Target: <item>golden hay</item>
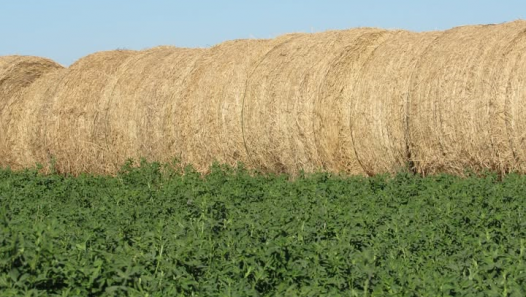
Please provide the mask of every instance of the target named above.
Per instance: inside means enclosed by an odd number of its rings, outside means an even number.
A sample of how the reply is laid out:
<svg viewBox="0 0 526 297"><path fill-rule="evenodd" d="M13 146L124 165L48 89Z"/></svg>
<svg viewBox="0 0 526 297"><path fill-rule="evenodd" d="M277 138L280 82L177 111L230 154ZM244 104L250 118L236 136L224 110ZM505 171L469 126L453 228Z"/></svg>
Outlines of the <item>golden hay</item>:
<svg viewBox="0 0 526 297"><path fill-rule="evenodd" d="M167 137L171 129L164 126L168 125L173 126L174 122L167 120L167 118L174 119L170 112L177 113L180 109L180 93L184 82L196 58L200 56L202 50L193 50L171 47L158 47L138 53L121 65L115 73L116 79L106 86L106 91L104 95L109 103L107 114L109 128L107 142L109 153L113 157L112 164L119 166L128 158L138 158L143 157L151 161L170 161L170 158L181 154L181 143L173 137ZM180 119L180 115L174 118Z"/></svg>
<svg viewBox="0 0 526 297"><path fill-rule="evenodd" d="M376 173L396 173L407 165L410 155L407 145L407 107L410 82L419 58L433 40L443 33L440 32L415 33L404 31L398 31L393 34L373 51L368 60L360 70L354 87L349 89L350 110L350 127L352 135L352 142L359 164L368 175L372 175Z"/></svg>
<svg viewBox="0 0 526 297"><path fill-rule="evenodd" d="M504 172L516 171L517 172L526 173L526 105L525 103L526 93L526 57L524 54L526 51L526 25L524 21L518 21L505 25L515 28L516 32L512 40L506 45L499 49L501 54L498 58L498 62L486 61L489 65L487 67L491 72L495 78L491 88L490 98L494 99L490 106L491 110L490 126L493 128L490 133L491 143L493 144L495 153L492 157L495 159L494 166ZM509 156L505 160L504 156Z"/></svg>
<svg viewBox="0 0 526 297"><path fill-rule="evenodd" d="M492 170L503 172L514 170L525 172L526 166L520 159L517 148L524 130L515 124L521 123L525 114L521 111L514 114L507 106L519 107L523 105L523 98L521 78L514 70L516 63L521 61L522 52L514 51L517 45L524 49L523 35L526 28L526 22L518 21L500 25L469 26L459 27L446 31L434 41L420 58L409 92L409 147L416 170L423 174L431 174L440 172L463 174L465 170L475 171Z"/></svg>
<svg viewBox="0 0 526 297"><path fill-rule="evenodd" d="M440 32L411 33L406 31L366 28L310 34L289 34L270 40L238 40L226 42L208 49L191 49L160 47L138 52L128 51L101 52L85 57L66 69L46 59L0 56L0 165L22 168L38 162L46 164L55 156L58 171L66 173L115 173L126 159L144 157L151 161L167 162L176 156L185 164L192 164L201 172L206 172L213 161L235 165L239 160L251 168L266 172L283 172L295 175L302 170L309 172L320 170L338 173L372 175L379 173L394 173L409 164L414 171L425 175L441 172L462 174L466 171L526 172L526 60L526 20L496 25L466 26Z"/></svg>
<svg viewBox="0 0 526 297"><path fill-rule="evenodd" d="M6 134L6 140L10 148L7 153L10 159L10 164L13 169L20 169L33 166L37 163L45 165L47 170L52 162L52 157L50 153L46 134L48 122L49 112L53 105L53 101L48 99L52 98L56 87L67 70L62 68L47 73L43 75L28 87L13 95L13 104L9 107L11 121Z"/></svg>
<svg viewBox="0 0 526 297"><path fill-rule="evenodd" d="M149 85L150 89L147 87L143 88L142 97L152 96L152 102L155 102L157 115L154 126L149 128L145 126L142 140L143 146L150 155L158 161L167 162L171 161L174 157L180 159L183 152L183 148L185 144L182 140L181 131L181 127L184 126L184 121L180 120L187 116L184 110L183 91L192 70L197 59L206 51L202 49L192 49L178 48L158 62L157 70L152 68L151 82L145 79L144 85ZM146 135L147 129L156 130L149 135Z"/></svg>
<svg viewBox="0 0 526 297"><path fill-rule="evenodd" d="M10 98L11 95L23 88L28 86L39 77L45 73L63 67L58 64L48 59L30 56L19 56L16 55L12 56L4 56L0 57L0 111L1 111Z"/></svg>
<svg viewBox="0 0 526 297"><path fill-rule="evenodd" d="M19 102L17 94L33 84L38 78L45 74L63 68L60 65L48 59L38 57L26 56L5 56L0 58L0 154L3 156L0 159L0 167L9 166L13 168L19 168L23 165L29 165L25 162L22 164L14 159L24 159L23 155L25 151L14 148L14 141L25 136L20 130L27 126L36 128L39 124L32 122L24 122L20 123L20 113L25 108L25 104Z"/></svg>
<svg viewBox="0 0 526 297"><path fill-rule="evenodd" d="M322 33L297 35L269 51L258 64L248 81L243 115L244 134L249 154L249 167L272 172L285 172L295 174L301 170L310 171L321 169L333 171L351 171L355 173L361 173L360 169L353 171L345 163L334 161L339 157L337 143L347 136L337 133L349 126L346 110L339 108L346 103L339 100L331 88L338 88L350 82L347 76L334 76L341 70L339 62L342 56L359 49L361 45L370 44L364 38L361 44L360 38L374 32L387 32L382 30L364 28L344 31L331 31ZM366 55L349 57L345 74L353 73ZM354 155L346 155L349 159L354 160Z"/></svg>
<svg viewBox="0 0 526 297"><path fill-rule="evenodd" d="M108 173L115 172L115 167L112 161L115 157L108 149L107 143L110 129L108 119L108 107L109 103L103 95L107 84L112 80L118 67L137 52L132 51L117 50L96 53L85 57L72 64L57 84L54 93L45 100L52 100L53 103L46 116L46 129L44 138L50 155L56 157L56 168L59 172L72 173L86 172L101 173Z"/></svg>
<svg viewBox="0 0 526 297"><path fill-rule="evenodd" d="M348 31L354 36L337 57L330 62L323 83L320 87L314 109L316 114L314 139L320 153L321 160L324 164L323 168L332 172L341 172L354 175L362 175L367 174L357 158L355 146L352 139L351 120L352 100L361 100L353 97L353 90L358 83L358 79L362 68L370 61L372 53L396 32L376 29L361 29Z"/></svg>
<svg viewBox="0 0 526 297"><path fill-rule="evenodd" d="M250 166L250 160L247 155L246 146L243 136L243 106L247 84L247 80L259 62L266 53L295 36L293 34L272 40L238 40L226 42L213 47L206 51L196 62L195 66L189 76L182 100L182 107L183 112L179 128L182 134L181 143L183 147L181 158L201 171L206 172L213 161L234 165L239 161Z"/></svg>

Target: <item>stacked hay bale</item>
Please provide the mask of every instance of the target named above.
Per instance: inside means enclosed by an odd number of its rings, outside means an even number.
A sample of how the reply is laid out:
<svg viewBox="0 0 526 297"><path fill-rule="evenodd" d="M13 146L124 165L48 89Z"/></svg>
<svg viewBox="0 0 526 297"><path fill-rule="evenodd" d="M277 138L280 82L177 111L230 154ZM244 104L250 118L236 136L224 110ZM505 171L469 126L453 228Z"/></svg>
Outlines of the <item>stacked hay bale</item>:
<svg viewBox="0 0 526 297"><path fill-rule="evenodd" d="M61 68L62 66L48 59L38 57L26 56L15 56L4 56L0 57L0 111L8 103L11 96L20 90L32 84L37 79L44 74L50 71Z"/></svg>
<svg viewBox="0 0 526 297"><path fill-rule="evenodd" d="M368 175L397 172L406 166L424 175L442 172L462 174L467 170L478 172L489 170L505 173L511 171L526 172L526 109L524 105L526 21L517 21L499 25L460 27L441 32L412 33L407 31L366 28L310 34L289 34L270 40L238 40L226 42L208 49L192 49L161 47L140 51L119 51L101 52L85 57L66 69L49 60L31 57L0 57L0 165L20 168L56 160L55 168L64 173L116 173L127 158L145 157L151 161L169 162L175 157L205 173L213 161L233 165L240 161L251 168L266 172L294 173L319 170Z"/></svg>
<svg viewBox="0 0 526 297"><path fill-rule="evenodd" d="M497 106L492 113L491 123L493 127L503 127L499 129L493 128L491 133L492 143L495 143L495 163L499 165L491 168L500 169L501 172L507 172L514 171L522 173L526 173L526 105L525 103L526 93L526 57L524 54L526 51L526 25L524 21L517 21L503 26L515 30L509 43L500 48L502 55L497 57L500 59L500 63L492 64L489 60L486 72L491 72L495 77L495 81L492 88L494 100L493 106ZM512 157L505 160L501 157L506 155ZM502 150L506 145L510 145L508 150ZM496 116L504 114L504 118ZM507 133L504 133L504 126ZM507 139L501 136L506 135Z"/></svg>

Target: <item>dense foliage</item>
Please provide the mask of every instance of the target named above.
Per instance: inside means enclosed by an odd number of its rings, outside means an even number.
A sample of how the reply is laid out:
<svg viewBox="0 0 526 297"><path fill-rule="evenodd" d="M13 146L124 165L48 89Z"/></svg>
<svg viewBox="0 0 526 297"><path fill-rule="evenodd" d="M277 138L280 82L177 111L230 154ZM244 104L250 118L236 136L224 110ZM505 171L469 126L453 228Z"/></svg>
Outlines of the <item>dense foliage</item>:
<svg viewBox="0 0 526 297"><path fill-rule="evenodd" d="M461 178L444 175L423 178L402 173L394 177L344 178L322 173L301 176L291 182L286 176L252 175L242 168L213 167L211 173L204 178L189 168L183 173L152 163L143 163L138 169L129 162L117 177L42 175L35 169L22 172L0 171L0 296L526 296L526 177L512 174L501 180L495 175Z"/></svg>

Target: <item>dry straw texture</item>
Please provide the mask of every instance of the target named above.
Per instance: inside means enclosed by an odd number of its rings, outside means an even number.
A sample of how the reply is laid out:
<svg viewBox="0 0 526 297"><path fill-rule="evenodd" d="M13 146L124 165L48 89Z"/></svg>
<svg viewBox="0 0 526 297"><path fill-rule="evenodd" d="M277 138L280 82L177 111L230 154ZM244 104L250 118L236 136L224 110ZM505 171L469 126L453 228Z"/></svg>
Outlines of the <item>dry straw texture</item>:
<svg viewBox="0 0 526 297"><path fill-rule="evenodd" d="M101 52L85 57L66 69L48 60L28 57L0 57L0 130L2 134L0 166L29 167L36 162L49 163L55 156L57 169L65 173L115 173L127 158L144 158L165 162L177 158L205 173L213 161L234 165L241 161L251 168L266 172L283 172L295 174L302 170L309 172L317 170L366 175L395 172L408 165L417 172L427 174L442 172L462 174L468 169L477 172L491 170L503 173L513 171L526 172L526 66L526 21L515 21L507 24L458 27L447 31L418 33L396 30L365 28L309 34L290 34L267 40L241 40L229 41L207 49L159 47L141 51L119 51Z"/></svg>
<svg viewBox="0 0 526 297"><path fill-rule="evenodd" d="M116 168L128 158L138 158L143 157L149 160L168 162L174 157L180 158L183 143L179 140L173 126L182 121L184 115L181 111L182 99L181 93L186 80L197 58L201 55L202 51L171 47L159 47L137 53L120 66L115 73L115 79L107 85L104 96L109 103L107 112L108 124L108 132L105 144L114 158L112 162ZM180 127L175 128L178 132Z"/></svg>
<svg viewBox="0 0 526 297"><path fill-rule="evenodd" d="M321 169L354 173L362 173L361 168L350 165L355 159L349 136L349 109L339 108L350 103L344 98L340 98L337 93L342 86L354 84L352 76L366 58L369 52L367 48L375 45L387 31L374 29L356 29L343 31L334 31L312 34L298 34L275 47L262 58L248 80L244 106L244 134L249 154L249 164L253 167L266 171L296 173L300 170L311 171ZM352 54L364 49L357 55ZM345 148L344 142L350 145ZM341 67L345 64L345 70Z"/></svg>
<svg viewBox="0 0 526 297"><path fill-rule="evenodd" d="M54 91L67 69L57 69L42 76L31 85L14 95L13 103L9 109L10 112L9 117L10 121L6 135L6 140L9 146L7 156L10 156L12 167L17 169L29 167L33 166L37 163L48 165L52 163L52 156L49 149L49 142L46 136L47 127L49 123L49 111L53 105L53 101L48 99L53 98Z"/></svg>
<svg viewBox="0 0 526 297"><path fill-rule="evenodd" d="M34 159L30 159L26 157L25 147L20 147L20 139L26 137L25 128L37 129L39 123L22 119L24 113L32 102L20 102L17 94L28 88L40 77L48 73L56 71L63 67L48 59L38 57L26 56L5 56L0 58L0 156L0 167L10 166L15 169L34 165Z"/></svg>
<svg viewBox="0 0 526 297"><path fill-rule="evenodd" d="M171 161L176 158L184 162L188 163L184 156L185 152L185 139L183 129L187 126L188 114L187 107L190 103L184 101L184 90L189 81L190 72L194 69L196 61L202 56L205 51L204 49L189 49L179 48L162 60L157 71L159 76L155 93L156 95L153 99L162 103L162 107L160 110L160 133L156 141L160 143L158 147L160 157L155 159L166 162ZM147 92L142 96L149 96Z"/></svg>
<svg viewBox="0 0 526 297"><path fill-rule="evenodd" d="M459 27L446 31L430 45L420 57L410 89L409 134L408 143L417 171L426 174L442 172L462 174L467 170L478 172L486 170L492 170L500 172L517 171L526 172L523 155L524 115L523 108L525 96L523 90L524 72L523 51L525 43L524 36L526 28L526 21L516 21L508 24Z"/></svg>
<svg viewBox="0 0 526 297"><path fill-rule="evenodd" d="M195 62L191 71L187 77L181 99L179 117L183 120L177 122L180 135L181 153L180 158L186 163L193 164L198 170L206 172L213 161L234 165L239 161L246 162L247 158L243 140L241 119L243 96L245 92L247 78L255 62L265 53L272 42L265 40L234 40L217 45L203 52Z"/></svg>
<svg viewBox="0 0 526 297"><path fill-rule="evenodd" d="M399 171L406 166L410 155L407 145L406 138L408 133L407 124L409 117L407 104L411 79L420 56L426 49L441 33L434 33L430 32L425 34L401 31L391 33L389 38L376 47L362 68L357 71L356 83L349 89L347 97L350 101L350 128L352 136L352 144L355 150L358 163L368 175L381 172L394 173Z"/></svg>
<svg viewBox="0 0 526 297"><path fill-rule="evenodd" d="M181 140L184 144L182 159L194 165L201 171L206 171L211 163L215 161L232 165L241 162L253 167L252 160L247 153L247 148L249 144L245 142L246 122L243 116L247 114L244 109L248 104L246 98L249 77L254 74L260 61L267 53L294 38L294 35L288 35L272 40L238 40L226 42L213 47L208 50L197 60L194 68L189 77L183 98L183 108L185 116L180 127L183 136Z"/></svg>
<svg viewBox="0 0 526 297"><path fill-rule="evenodd" d="M104 144L108 151L108 155L113 156L112 163L117 166L125 161L125 158L136 158L140 156L155 160L159 155L154 148L159 148L161 138L159 135L162 127L161 122L162 103L158 93L163 84L159 84L163 78L163 73L158 70L164 58L178 50L173 47L159 47L139 52L127 59L120 65L104 88L103 99L106 103L106 109L98 124L108 126L104 140Z"/></svg>
<svg viewBox="0 0 526 297"><path fill-rule="evenodd" d="M526 24L523 22L515 22L509 25L516 30L512 40L501 49L502 56L497 56L501 63L494 65L497 67L494 71L495 81L493 84L494 100L492 112L491 125L498 128L492 128L491 137L495 153L493 156L496 161L495 167L503 171L515 171L526 173L526 106L525 102L526 94L526 55ZM506 160L501 156L509 156ZM506 150L506 143L510 147ZM500 67L501 71L496 70ZM502 138L503 135L508 138ZM504 117L498 115L504 115Z"/></svg>
<svg viewBox="0 0 526 297"><path fill-rule="evenodd" d="M109 114L108 110L110 103L104 95L106 87L115 77L115 73L121 64L134 55L134 51L117 50L113 51L99 52L82 58L69 67L57 83L52 93L46 99L51 105L46 114L45 125L46 129L44 139L50 155L56 157L56 168L59 172L76 173L82 172L109 173L115 171L114 161L116 157L107 144L110 136L111 127L108 120Z"/></svg>
<svg viewBox="0 0 526 297"><path fill-rule="evenodd" d="M336 57L330 61L325 77L321 81L314 108L316 117L315 122L314 139L323 163L323 169L333 172L342 172L348 174L367 174L358 159L355 144L353 140L351 126L351 106L360 103L352 101L361 99L353 97L353 92L357 85L361 69L369 62L374 51L395 33L389 30L370 29L357 29L348 31L349 41Z"/></svg>

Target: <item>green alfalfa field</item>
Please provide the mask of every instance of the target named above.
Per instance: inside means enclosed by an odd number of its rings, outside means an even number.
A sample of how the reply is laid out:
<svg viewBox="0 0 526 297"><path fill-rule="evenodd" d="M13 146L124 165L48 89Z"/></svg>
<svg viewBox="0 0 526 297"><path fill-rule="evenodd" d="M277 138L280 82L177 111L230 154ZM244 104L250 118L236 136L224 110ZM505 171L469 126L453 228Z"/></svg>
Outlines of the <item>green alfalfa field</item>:
<svg viewBox="0 0 526 297"><path fill-rule="evenodd" d="M405 171L393 176L347 177L327 173L301 174L296 177L251 172L240 166L233 168L215 164L205 176L189 167L183 169L167 164L128 161L116 176L41 174L39 168L16 172L6 169L0 170L0 296L9 296L518 296L526 296L526 176L511 174L502 177L495 174L461 176L439 175L422 177Z"/></svg>

